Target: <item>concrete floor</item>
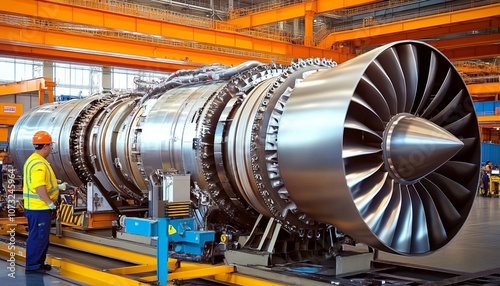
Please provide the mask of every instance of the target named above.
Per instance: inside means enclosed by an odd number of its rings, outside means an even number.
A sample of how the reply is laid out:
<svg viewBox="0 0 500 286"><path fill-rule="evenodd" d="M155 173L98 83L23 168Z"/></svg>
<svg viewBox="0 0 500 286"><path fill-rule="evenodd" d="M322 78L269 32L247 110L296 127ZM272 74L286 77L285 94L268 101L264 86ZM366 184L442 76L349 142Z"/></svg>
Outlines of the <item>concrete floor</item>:
<svg viewBox="0 0 500 286"><path fill-rule="evenodd" d="M380 252L379 258L385 260L394 261L425 266L471 273L500 267L500 198L496 197L492 198L486 198L478 196L475 201L469 217L464 226L455 238L447 245L433 254L421 257L407 257Z"/></svg>
<svg viewBox="0 0 500 286"><path fill-rule="evenodd" d="M446 246L442 249L430 255L419 257L408 257L379 252L379 259L402 263L443 269L471 273L500 267L500 198L485 198L477 197L469 217L464 226L457 236ZM62 280L57 276L58 270L54 268L54 276L44 275L33 275L25 276L23 267L19 265L16 266L16 279L7 277L8 272L7 267L7 261L0 259L0 285L4 286L11 285L15 286L20 285L76 285L67 280Z"/></svg>
<svg viewBox="0 0 500 286"><path fill-rule="evenodd" d="M24 271L24 267L21 265L16 265L14 275L7 276L12 273L12 272L7 269L8 264L3 257L0 257L0 285L5 286L49 286L67 286L82 285L82 284L73 282L65 278L58 275L59 271L55 268L50 271L50 275L38 274L33 274L25 275Z"/></svg>

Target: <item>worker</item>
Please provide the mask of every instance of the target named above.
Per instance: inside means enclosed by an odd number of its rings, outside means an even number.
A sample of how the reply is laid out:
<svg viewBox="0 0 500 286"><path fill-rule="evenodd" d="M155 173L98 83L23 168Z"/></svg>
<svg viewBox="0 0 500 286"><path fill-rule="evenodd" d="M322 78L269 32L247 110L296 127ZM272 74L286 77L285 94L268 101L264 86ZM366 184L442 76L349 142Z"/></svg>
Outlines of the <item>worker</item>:
<svg viewBox="0 0 500 286"><path fill-rule="evenodd" d="M490 182L490 175L492 167L492 163L490 161L486 161L485 165L482 170L482 179L483 187L484 191L483 196L488 197L490 196L490 190L489 186Z"/></svg>
<svg viewBox="0 0 500 286"><path fill-rule="evenodd" d="M23 197L24 201L25 215L28 221L28 237L26 243L26 260L25 273L42 273L51 270L51 266L45 263L49 242L49 237L51 224L52 212L58 210L57 202L60 190L66 190L67 183L58 184L55 174L47 159L51 151L51 145L54 143L50 134L45 131L38 131L33 136L32 141L35 151L26 161L23 170Z"/></svg>

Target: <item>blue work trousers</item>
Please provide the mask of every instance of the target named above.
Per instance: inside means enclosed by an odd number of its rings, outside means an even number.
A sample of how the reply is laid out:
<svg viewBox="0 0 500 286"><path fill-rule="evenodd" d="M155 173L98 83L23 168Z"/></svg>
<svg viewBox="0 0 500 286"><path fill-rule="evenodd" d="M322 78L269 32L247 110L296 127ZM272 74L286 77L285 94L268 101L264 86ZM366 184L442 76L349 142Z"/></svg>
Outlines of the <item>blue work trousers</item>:
<svg viewBox="0 0 500 286"><path fill-rule="evenodd" d="M484 196L489 196L489 184L490 180L489 176L485 173L482 178L483 183L483 187L484 191L485 191Z"/></svg>
<svg viewBox="0 0 500 286"><path fill-rule="evenodd" d="M25 209L25 215L28 221L28 237L26 243L26 270L34 270L40 268L40 265L44 264L49 244L49 239L51 224L51 210L31 210Z"/></svg>

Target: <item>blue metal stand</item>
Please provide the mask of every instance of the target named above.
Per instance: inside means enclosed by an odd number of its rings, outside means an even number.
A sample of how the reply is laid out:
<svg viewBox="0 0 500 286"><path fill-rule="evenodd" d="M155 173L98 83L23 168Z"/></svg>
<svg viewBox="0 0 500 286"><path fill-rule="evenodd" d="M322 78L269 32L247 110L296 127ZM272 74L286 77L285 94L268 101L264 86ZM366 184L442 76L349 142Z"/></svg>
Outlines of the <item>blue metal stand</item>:
<svg viewBox="0 0 500 286"><path fill-rule="evenodd" d="M162 217L164 218L158 218L157 221L158 236L157 245L157 276L160 286L166 286L168 277L168 233L167 235L168 221L170 219Z"/></svg>
<svg viewBox="0 0 500 286"><path fill-rule="evenodd" d="M195 223L193 218L178 218L174 219L166 217L159 216L156 220L140 218L126 218L125 232L150 237L157 236L157 276L159 285L166 286L168 279L168 270L169 242L175 243L176 246L174 250L175 253L191 255L201 257L204 252L205 243L214 241L215 231L197 231Z"/></svg>

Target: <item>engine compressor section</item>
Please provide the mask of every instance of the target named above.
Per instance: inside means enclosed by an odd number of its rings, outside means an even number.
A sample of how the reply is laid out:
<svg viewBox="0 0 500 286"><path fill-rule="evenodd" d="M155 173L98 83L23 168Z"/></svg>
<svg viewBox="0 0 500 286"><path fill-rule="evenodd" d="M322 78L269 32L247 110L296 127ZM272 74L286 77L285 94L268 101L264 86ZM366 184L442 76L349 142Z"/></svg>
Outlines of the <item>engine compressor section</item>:
<svg viewBox="0 0 500 286"><path fill-rule="evenodd" d="M131 93L99 94L80 100L42 105L23 115L11 131L10 151L18 169L33 151L31 139L37 130L48 130L56 143L48 159L60 179L79 187L80 191L101 195L86 201L99 209L99 203L105 204L122 216L129 211L152 210L155 198L151 193L154 175L160 173L189 175L191 205L200 228L220 232L226 239L250 232L260 218L276 221L287 235L299 240L324 241L324 249L351 240L385 251L405 255L424 255L439 249L448 243L462 227L472 207L479 177L480 153L479 130L471 98L460 75L446 57L429 45L418 41L401 41L382 46L340 65L325 59L298 60L289 66L261 64L253 61L234 67L213 65L195 70L178 71L152 88L140 88Z"/></svg>

